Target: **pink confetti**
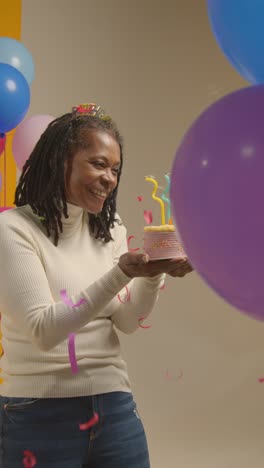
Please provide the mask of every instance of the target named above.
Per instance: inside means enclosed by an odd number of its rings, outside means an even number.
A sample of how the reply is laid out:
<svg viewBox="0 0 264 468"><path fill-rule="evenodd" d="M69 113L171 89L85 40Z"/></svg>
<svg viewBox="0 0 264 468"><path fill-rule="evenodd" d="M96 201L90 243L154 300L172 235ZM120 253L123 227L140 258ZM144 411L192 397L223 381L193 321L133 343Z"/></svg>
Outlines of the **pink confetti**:
<svg viewBox="0 0 264 468"><path fill-rule="evenodd" d="M124 304L130 301L130 292L127 286L125 287L126 291L126 300L124 301L121 300L120 294L118 294L118 297L117 295L119 302L120 300L120 303Z"/></svg>
<svg viewBox="0 0 264 468"><path fill-rule="evenodd" d="M60 294L61 298L65 304L69 306L75 308L73 307L78 307L83 304L86 303L86 300L83 298L79 300L75 305L68 296L66 290L64 289L60 291Z"/></svg>
<svg viewBox="0 0 264 468"><path fill-rule="evenodd" d="M68 339L68 346L69 358L71 366L72 373L74 373L74 374L78 372L78 368L75 351L75 335L74 333L70 333Z"/></svg>
<svg viewBox="0 0 264 468"><path fill-rule="evenodd" d="M160 288L160 290L164 290L165 288L165 283L163 283L163 284Z"/></svg>
<svg viewBox="0 0 264 468"><path fill-rule="evenodd" d="M137 199L140 203L143 199L143 197L141 196L137 196Z"/></svg>
<svg viewBox="0 0 264 468"><path fill-rule="evenodd" d="M130 248L130 244L131 240L135 238L135 237L136 236L132 235L128 237L127 242L128 246L128 250L131 252L135 252L141 249L139 248Z"/></svg>
<svg viewBox="0 0 264 468"><path fill-rule="evenodd" d="M141 323L145 318L146 317L141 317L138 319L139 327L145 329L151 328L151 325L145 325L147 326L141 325Z"/></svg>
<svg viewBox="0 0 264 468"><path fill-rule="evenodd" d="M151 224L152 222L152 212L151 210L147 211L149 210L144 210L144 217L147 224Z"/></svg>
<svg viewBox="0 0 264 468"><path fill-rule="evenodd" d="M260 378L257 380L261 383L263 383L264 382L264 378Z"/></svg>
<svg viewBox="0 0 264 468"><path fill-rule="evenodd" d="M99 417L97 413L95 412L93 417L87 422L82 424L79 424L80 431L81 430L86 430L98 423L99 419Z"/></svg>
<svg viewBox="0 0 264 468"><path fill-rule="evenodd" d="M166 379L171 381L174 380L173 377L170 376L168 372L168 369L165 374L165 377L168 378ZM183 373L181 370L181 372L176 379L177 380L178 380L183 377Z"/></svg>
<svg viewBox="0 0 264 468"><path fill-rule="evenodd" d="M28 450L26 450L22 453L24 454L23 464L24 468L33 468L36 464L36 458L32 452Z"/></svg>

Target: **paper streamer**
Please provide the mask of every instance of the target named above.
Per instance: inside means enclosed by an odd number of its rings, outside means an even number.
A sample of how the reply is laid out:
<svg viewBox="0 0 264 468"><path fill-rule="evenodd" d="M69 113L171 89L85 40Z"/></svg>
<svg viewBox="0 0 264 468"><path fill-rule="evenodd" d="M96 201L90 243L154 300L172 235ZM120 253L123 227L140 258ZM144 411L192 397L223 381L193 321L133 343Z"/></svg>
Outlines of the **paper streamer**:
<svg viewBox="0 0 264 468"><path fill-rule="evenodd" d="M84 298L81 299L77 302L79 303L74 304L68 296L66 290L64 289L60 291L60 294L61 298L65 304L69 306L75 308L73 307L78 307L83 304L87 302Z"/></svg>
<svg viewBox="0 0 264 468"><path fill-rule="evenodd" d="M24 454L23 464L24 468L34 468L32 467L36 466L37 461L36 458L32 452L28 450L26 450L22 453Z"/></svg>
<svg viewBox="0 0 264 468"><path fill-rule="evenodd" d="M152 222L152 212L151 210L147 211L149 210L144 210L144 218L147 224L151 224Z"/></svg>
<svg viewBox="0 0 264 468"><path fill-rule="evenodd" d="M153 326L149 325L142 325L141 322L146 318L144 317L140 317L138 320L139 327L145 329L151 328Z"/></svg>
<svg viewBox="0 0 264 468"><path fill-rule="evenodd" d="M129 252L135 252L139 250L141 249L139 248L131 248L130 245L131 240L135 238L135 236L134 235L130 235L127 240L127 243Z"/></svg>
<svg viewBox="0 0 264 468"><path fill-rule="evenodd" d="M1 325L1 311L0 313L0 359L4 354L4 350L2 344L2 340L1 342L2 338ZM0 383L1 385L4 381L4 380L0 375ZM0 367L0 374L2 373L2 369Z"/></svg>
<svg viewBox="0 0 264 468"><path fill-rule="evenodd" d="M72 373L76 374L78 372L78 368L75 351L75 335L74 333L70 333L68 339L68 347L69 357Z"/></svg>
<svg viewBox="0 0 264 468"><path fill-rule="evenodd" d="M126 291L126 300L124 301L123 302L120 296L120 294L117 295L118 299L120 302L120 303L124 304L130 301L130 292L127 286L125 287Z"/></svg>
<svg viewBox="0 0 264 468"><path fill-rule="evenodd" d="M93 426L98 423L99 419L99 417L97 413L95 412L93 417L87 422L79 425L80 430L87 430Z"/></svg>
<svg viewBox="0 0 264 468"><path fill-rule="evenodd" d="M2 179L3 197L0 204L5 207L14 207L13 201L17 183L17 167L12 152L12 141L15 130L13 128L7 135L4 153L0 158L0 168L2 171L3 181ZM15 39L19 41L21 40L22 10L22 0L1 0L0 29L2 37L7 37Z"/></svg>

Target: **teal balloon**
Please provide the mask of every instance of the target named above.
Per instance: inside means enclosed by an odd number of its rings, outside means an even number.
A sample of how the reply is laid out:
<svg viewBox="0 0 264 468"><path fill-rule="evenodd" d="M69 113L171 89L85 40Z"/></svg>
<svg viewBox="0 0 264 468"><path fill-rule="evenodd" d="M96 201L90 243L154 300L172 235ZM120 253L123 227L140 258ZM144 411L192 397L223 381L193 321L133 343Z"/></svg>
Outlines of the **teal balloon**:
<svg viewBox="0 0 264 468"><path fill-rule="evenodd" d="M24 118L28 110L30 102L30 88L24 76L15 68L7 64L0 63L0 133L5 133L15 128Z"/></svg>
<svg viewBox="0 0 264 468"><path fill-rule="evenodd" d="M21 42L9 37L0 37L0 62L3 63L8 64L20 71L30 86L34 76L34 65L32 57L30 53L27 49Z"/></svg>
<svg viewBox="0 0 264 468"><path fill-rule="evenodd" d="M213 33L221 49L234 68L248 81L253 84L264 84L264 78L264 0L207 0L208 14Z"/></svg>

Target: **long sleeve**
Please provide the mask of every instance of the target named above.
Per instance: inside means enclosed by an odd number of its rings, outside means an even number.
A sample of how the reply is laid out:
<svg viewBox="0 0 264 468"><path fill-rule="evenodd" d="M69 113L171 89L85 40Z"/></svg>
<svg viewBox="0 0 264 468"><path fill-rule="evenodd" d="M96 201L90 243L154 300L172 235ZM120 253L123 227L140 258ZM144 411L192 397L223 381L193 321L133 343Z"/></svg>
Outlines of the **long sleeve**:
<svg viewBox="0 0 264 468"><path fill-rule="evenodd" d="M122 356L116 327L128 334L137 329L139 316L147 316L155 304L162 277L132 280L120 269L118 262L120 255L127 250L126 231L124 227L116 222L111 232L113 241L107 242L95 238L91 233L89 227L89 214L80 207L67 203L68 217L62 216L63 229L59 237L59 245L54 245L53 238L48 237L45 229L29 205L23 206L6 211L0 215L0 302L2 338L4 353L1 358L1 393L7 396L42 398L57 398L92 395L116 391L130 392L131 388L126 363ZM73 376L71 366L72 358L69 348L69 334L73 334L75 355L79 372ZM130 293L130 301L126 303L126 291L129 287ZM66 290L66 297L61 293Z"/></svg>
<svg viewBox="0 0 264 468"><path fill-rule="evenodd" d="M164 284L166 274L162 274L151 278L134 278L120 294L114 300L114 312L111 317L114 324L119 330L127 334L129 334L137 330L139 326L139 318L143 317L146 318L152 311L158 299L161 286ZM114 263L117 264L119 257L124 253L128 251L126 233L126 228L122 225L119 230L119 235L115 242L115 254Z"/></svg>
<svg viewBox="0 0 264 468"><path fill-rule="evenodd" d="M85 299L85 303L73 309L62 301L55 302L52 295L38 250L38 247L29 231L25 232L23 227L1 223L0 228L0 309L11 321L15 322L25 336L41 350L49 350L67 338L68 334L78 330L96 317L130 280L121 270L117 264L99 279L78 294L70 298L75 305L80 299Z"/></svg>

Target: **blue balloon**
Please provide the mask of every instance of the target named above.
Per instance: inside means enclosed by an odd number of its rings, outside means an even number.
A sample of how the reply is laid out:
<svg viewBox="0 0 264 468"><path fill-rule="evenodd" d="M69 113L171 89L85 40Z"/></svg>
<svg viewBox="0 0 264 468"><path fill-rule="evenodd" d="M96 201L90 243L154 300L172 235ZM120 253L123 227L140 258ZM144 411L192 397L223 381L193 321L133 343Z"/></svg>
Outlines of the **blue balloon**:
<svg viewBox="0 0 264 468"><path fill-rule="evenodd" d="M24 76L15 68L7 64L0 63L0 133L4 133L13 129L22 121L28 110L30 102L30 88Z"/></svg>
<svg viewBox="0 0 264 468"><path fill-rule="evenodd" d="M264 15L264 0L207 0L208 12L209 18L213 32L220 47L230 62L241 75L252 84L264 84L264 25L263 21Z"/></svg>
<svg viewBox="0 0 264 468"><path fill-rule="evenodd" d="M22 43L12 38L6 37L0 37L0 62L8 64L19 70L25 78L30 86L34 76L34 65L32 57L30 53Z"/></svg>

